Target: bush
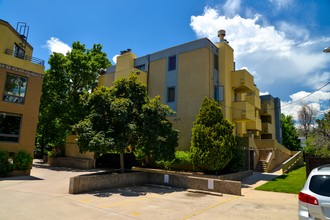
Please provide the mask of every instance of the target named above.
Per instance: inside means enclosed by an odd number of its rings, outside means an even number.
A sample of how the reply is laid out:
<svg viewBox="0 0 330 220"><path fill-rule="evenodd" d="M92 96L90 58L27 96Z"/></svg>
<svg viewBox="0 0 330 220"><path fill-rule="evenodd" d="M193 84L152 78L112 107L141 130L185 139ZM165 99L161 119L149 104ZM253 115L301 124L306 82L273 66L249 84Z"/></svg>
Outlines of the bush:
<svg viewBox="0 0 330 220"><path fill-rule="evenodd" d="M170 170L170 169L174 169L177 167L182 167L179 165L191 165L190 152L188 151L176 151L175 154L175 159L168 161L167 161L162 160L156 161L156 166L162 168Z"/></svg>
<svg viewBox="0 0 330 220"><path fill-rule="evenodd" d="M24 151L19 151L18 153L14 153L11 159L8 152L6 151L0 151L0 174L2 175L6 175L10 172L14 170L26 170L31 169L32 165L33 159L32 155Z"/></svg>
<svg viewBox="0 0 330 220"><path fill-rule="evenodd" d="M18 153L14 154L13 159L13 166L15 170L26 170L31 169L32 164L33 160L33 156L28 153L24 151L19 151Z"/></svg>
<svg viewBox="0 0 330 220"><path fill-rule="evenodd" d="M9 172L13 170L13 165L10 161L9 154L7 151L0 151L0 174L5 175Z"/></svg>
<svg viewBox="0 0 330 220"><path fill-rule="evenodd" d="M175 154L174 164L178 164L180 165L187 164L191 164L190 153L189 151L176 151Z"/></svg>

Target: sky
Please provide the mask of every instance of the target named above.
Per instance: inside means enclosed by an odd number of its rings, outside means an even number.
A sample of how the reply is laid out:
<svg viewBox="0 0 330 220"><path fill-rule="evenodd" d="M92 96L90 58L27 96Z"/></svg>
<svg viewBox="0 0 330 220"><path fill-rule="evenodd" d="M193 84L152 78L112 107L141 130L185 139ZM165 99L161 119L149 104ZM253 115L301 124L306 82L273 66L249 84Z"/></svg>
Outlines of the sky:
<svg viewBox="0 0 330 220"><path fill-rule="evenodd" d="M214 43L218 43L217 30L226 29L226 38L233 49L236 69L246 69L253 75L256 84L262 94L270 94L281 99L282 113L297 118L297 112L302 104L307 104L318 110L319 116L330 109L330 53L322 53L323 48L330 47L330 0L194 0L93 0L55 0L0 0L0 19L7 21L16 29L17 22L26 22L29 27L28 41L34 48L33 56L48 61L49 57L52 52L66 53L70 49L73 42L78 41L90 48L95 44L103 44L103 51L107 53L109 59L115 66L115 58L121 51L129 48L139 57L201 38L208 38ZM50 65L46 64L46 70Z"/></svg>

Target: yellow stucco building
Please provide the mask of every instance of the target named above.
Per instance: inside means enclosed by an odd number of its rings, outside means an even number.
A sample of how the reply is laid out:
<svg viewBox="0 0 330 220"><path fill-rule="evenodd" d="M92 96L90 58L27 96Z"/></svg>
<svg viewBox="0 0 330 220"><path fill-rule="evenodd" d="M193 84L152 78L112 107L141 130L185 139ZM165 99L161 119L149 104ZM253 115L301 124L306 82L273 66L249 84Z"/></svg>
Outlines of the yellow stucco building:
<svg viewBox="0 0 330 220"><path fill-rule="evenodd" d="M15 30L7 21L0 20L0 108L0 150L4 150L10 152L17 152L20 150L24 150L32 155L35 145L36 132L39 108L40 99L44 73L44 61L33 57L33 47L27 41L29 31L29 27L25 23L19 22Z"/></svg>
<svg viewBox="0 0 330 220"><path fill-rule="evenodd" d="M275 149L281 142L280 122L279 118L280 112L279 99L275 99L269 95L260 99L259 91L254 82L254 77L246 70L235 70L234 51L224 38L225 33L222 29L218 34L221 42L214 44L207 38L200 39L137 58L130 49L121 52L117 59L116 65L108 68L106 74L101 75L99 79L99 85L112 86L114 80L126 77L133 73L137 74L141 82L147 85L148 93L151 97L160 95L162 102L170 106L177 113L169 118L175 128L180 131L179 144L178 150L189 150L191 139L191 130L202 103L204 97L215 99L220 103L225 117L235 124L235 134L241 137L246 137L248 141L248 147L253 153L251 166L256 167L259 160L264 161L268 159L274 159ZM281 145L282 149L287 156L278 159L282 161L291 156L291 152Z"/></svg>

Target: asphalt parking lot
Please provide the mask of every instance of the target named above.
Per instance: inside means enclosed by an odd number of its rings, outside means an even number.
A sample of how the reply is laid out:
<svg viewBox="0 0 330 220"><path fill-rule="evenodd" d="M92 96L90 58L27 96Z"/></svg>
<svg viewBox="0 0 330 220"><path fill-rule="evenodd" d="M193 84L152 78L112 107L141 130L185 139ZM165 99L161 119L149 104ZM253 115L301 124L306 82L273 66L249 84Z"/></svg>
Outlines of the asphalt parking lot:
<svg viewBox="0 0 330 220"><path fill-rule="evenodd" d="M88 171L51 167L35 163L30 177L22 177L0 178L0 220L33 219L94 219L155 219L159 220L184 219L274 219L297 219L297 195L291 194L258 191L253 188L280 174L266 174L256 173L243 181L242 196L227 195L219 196L188 192L187 190L149 185L99 191L75 195L68 194L69 178L73 176L89 173Z"/></svg>

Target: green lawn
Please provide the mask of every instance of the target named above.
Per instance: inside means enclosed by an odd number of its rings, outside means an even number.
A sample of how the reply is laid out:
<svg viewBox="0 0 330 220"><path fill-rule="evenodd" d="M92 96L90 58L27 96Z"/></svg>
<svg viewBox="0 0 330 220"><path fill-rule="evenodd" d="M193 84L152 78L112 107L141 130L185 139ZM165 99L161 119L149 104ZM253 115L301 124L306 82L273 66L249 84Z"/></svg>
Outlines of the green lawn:
<svg viewBox="0 0 330 220"><path fill-rule="evenodd" d="M279 192L291 193L298 194L304 185L306 180L306 166L303 166L288 173L280 176L271 181L268 182L256 188L258 190L268 191Z"/></svg>

